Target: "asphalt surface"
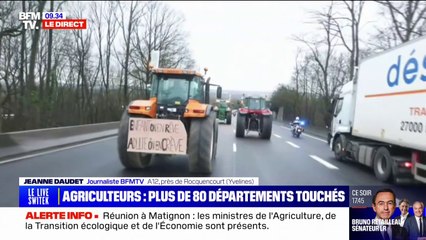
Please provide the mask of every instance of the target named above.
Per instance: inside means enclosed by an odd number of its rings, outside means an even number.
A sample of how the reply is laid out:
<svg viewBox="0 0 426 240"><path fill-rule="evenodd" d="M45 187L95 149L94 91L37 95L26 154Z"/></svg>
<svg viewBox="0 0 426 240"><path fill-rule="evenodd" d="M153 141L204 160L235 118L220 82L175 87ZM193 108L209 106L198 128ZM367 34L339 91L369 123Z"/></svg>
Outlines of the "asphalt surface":
<svg viewBox="0 0 426 240"><path fill-rule="evenodd" d="M260 139L255 132L251 132L244 138L235 138L235 117L231 125L219 124L219 136L217 157L214 163L212 177L259 177L260 185L328 185L371 186L388 186L411 199L423 199L425 191L419 192L417 186L386 184L376 179L372 170L354 163L344 163L336 161L325 140L324 132L318 131L312 134L305 133L299 138L292 137L287 123L279 122L274 122L271 139L267 140ZM18 158L0 162L0 207L18 206L18 177L200 177L188 172L188 160L186 156L179 156L165 157L161 155L156 155L149 168L137 171L124 169L119 160L117 149L117 136L91 142L35 154L31 156Z"/></svg>

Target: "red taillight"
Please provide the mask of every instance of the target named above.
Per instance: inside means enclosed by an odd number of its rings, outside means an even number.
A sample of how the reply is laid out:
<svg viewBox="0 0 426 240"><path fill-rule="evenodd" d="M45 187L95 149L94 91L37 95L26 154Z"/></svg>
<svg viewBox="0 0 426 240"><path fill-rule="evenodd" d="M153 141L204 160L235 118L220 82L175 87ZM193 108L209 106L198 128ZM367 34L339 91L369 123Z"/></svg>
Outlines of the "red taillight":
<svg viewBox="0 0 426 240"><path fill-rule="evenodd" d="M204 113L204 110L196 109L195 109L192 111L195 113L201 113L199 114Z"/></svg>
<svg viewBox="0 0 426 240"><path fill-rule="evenodd" d="M129 106L129 109L134 110L140 110L140 106Z"/></svg>
<svg viewBox="0 0 426 240"><path fill-rule="evenodd" d="M399 167L404 168L410 168L408 169L412 168L413 164L412 163L407 161L408 162L401 162L399 163Z"/></svg>

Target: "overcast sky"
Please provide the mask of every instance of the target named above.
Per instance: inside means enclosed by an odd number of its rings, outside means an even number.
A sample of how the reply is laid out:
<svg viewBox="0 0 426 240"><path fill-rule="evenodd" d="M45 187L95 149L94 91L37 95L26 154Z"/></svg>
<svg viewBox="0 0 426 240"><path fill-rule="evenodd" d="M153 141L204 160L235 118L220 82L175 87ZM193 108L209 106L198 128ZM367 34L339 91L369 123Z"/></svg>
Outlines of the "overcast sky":
<svg viewBox="0 0 426 240"><path fill-rule="evenodd" d="M294 65L297 47L302 45L291 39L294 35L302 35L316 30L318 26L306 22L313 21L309 17L308 10L319 10L328 6L328 1L311 2L305 1L292 2L288 1L276 2L227 2L217 1L195 2L166 2L170 7L183 14L185 20L184 25L185 31L189 33L189 44L193 57L201 69L208 66L212 82L221 84L224 89L252 91L273 91L280 83L289 84ZM373 3L367 3L364 8L364 22L371 20L371 16L376 16L376 12L370 7Z"/></svg>

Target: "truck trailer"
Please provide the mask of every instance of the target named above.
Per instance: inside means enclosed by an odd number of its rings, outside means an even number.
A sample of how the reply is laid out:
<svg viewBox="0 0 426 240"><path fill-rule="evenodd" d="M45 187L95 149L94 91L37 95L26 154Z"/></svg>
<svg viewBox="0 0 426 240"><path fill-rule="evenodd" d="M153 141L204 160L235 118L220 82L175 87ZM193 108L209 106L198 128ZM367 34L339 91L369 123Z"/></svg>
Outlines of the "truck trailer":
<svg viewBox="0 0 426 240"><path fill-rule="evenodd" d="M426 184L426 38L422 37L405 43L362 60L355 73L354 79L343 86L338 95L333 100L333 117L329 137L329 144L337 160L342 161L348 160L357 162L374 169L375 176L382 181L387 182L397 181L401 179L413 179Z"/></svg>

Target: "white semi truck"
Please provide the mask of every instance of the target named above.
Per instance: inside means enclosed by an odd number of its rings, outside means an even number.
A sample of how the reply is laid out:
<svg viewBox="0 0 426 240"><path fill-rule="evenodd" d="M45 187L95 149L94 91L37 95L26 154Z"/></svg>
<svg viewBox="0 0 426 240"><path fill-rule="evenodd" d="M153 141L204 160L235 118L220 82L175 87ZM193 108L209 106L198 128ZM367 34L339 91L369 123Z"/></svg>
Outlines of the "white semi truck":
<svg viewBox="0 0 426 240"><path fill-rule="evenodd" d="M343 86L338 96L333 100L333 117L329 137L329 144L337 160L351 160L373 168L377 178L383 181L394 181L403 178L413 178L426 184L426 36L405 43L393 48L362 60L353 80Z"/></svg>

